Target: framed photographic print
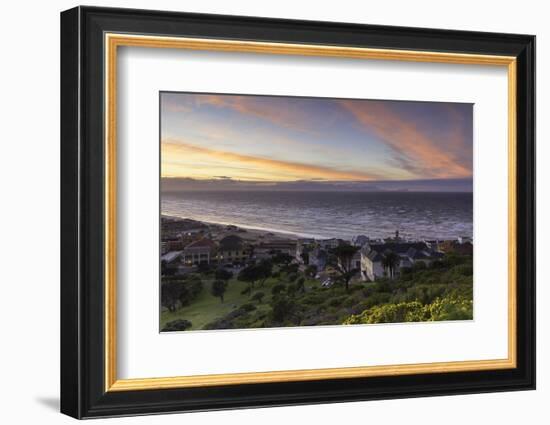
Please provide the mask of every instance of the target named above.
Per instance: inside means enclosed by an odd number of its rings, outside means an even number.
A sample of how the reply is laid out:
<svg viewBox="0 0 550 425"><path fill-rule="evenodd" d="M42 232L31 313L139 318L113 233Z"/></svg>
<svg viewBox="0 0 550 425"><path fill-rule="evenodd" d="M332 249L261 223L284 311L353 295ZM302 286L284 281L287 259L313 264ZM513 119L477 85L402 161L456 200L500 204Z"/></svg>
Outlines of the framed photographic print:
<svg viewBox="0 0 550 425"><path fill-rule="evenodd" d="M531 389L535 388L534 36L86 7L78 7L61 13L61 160L62 164L61 411L80 418Z"/></svg>

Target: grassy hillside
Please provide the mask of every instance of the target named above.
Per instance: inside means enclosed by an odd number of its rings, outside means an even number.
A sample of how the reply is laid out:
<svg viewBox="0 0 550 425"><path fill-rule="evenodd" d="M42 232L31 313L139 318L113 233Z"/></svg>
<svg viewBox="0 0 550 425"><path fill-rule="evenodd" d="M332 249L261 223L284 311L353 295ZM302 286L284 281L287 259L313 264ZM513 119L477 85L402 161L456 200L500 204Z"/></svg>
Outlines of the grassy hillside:
<svg viewBox="0 0 550 425"><path fill-rule="evenodd" d="M303 290L297 290L296 285L288 282L296 279L296 274L279 273L279 277L269 277L262 287L256 284L250 295L241 293L250 285L234 278L229 281L223 303L211 294L212 276L201 274L202 290L190 303L171 312L164 309L161 315L161 327L177 319L189 320L192 324L191 330L202 329L228 329L269 327L328 325L437 320L463 320L472 318L473 276L472 257L452 255L426 269L422 264L403 272L401 276L392 280L384 278L370 283L355 281L346 292L342 284L323 289L316 280L306 280ZM253 295L262 291L265 296L260 300L255 300ZM278 292L272 295L273 287ZM303 276L300 271L297 276Z"/></svg>
<svg viewBox="0 0 550 425"><path fill-rule="evenodd" d="M189 320L193 325L187 330L197 330L214 321L239 308L244 304L252 304L257 308L258 312L267 312L273 296L271 292L273 287L277 284L284 282L284 279L278 278L269 278L262 286L256 284L250 295L241 293L250 285L234 278L228 281L227 289L224 296L224 302L211 294L211 289L214 279L210 276L202 276L203 288L196 298L188 305L171 312L163 308L161 314L161 330L169 322L179 319ZM257 292L262 292L265 294L261 303L252 299ZM305 285L310 288L318 283L315 280L308 280Z"/></svg>

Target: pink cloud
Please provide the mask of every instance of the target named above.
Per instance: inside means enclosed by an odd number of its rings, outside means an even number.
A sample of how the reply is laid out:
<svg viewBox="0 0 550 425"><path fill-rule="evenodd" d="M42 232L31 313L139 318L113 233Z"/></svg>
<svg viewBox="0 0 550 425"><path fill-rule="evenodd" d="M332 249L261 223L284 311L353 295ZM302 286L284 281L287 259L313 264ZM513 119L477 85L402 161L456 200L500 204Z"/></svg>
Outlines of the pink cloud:
<svg viewBox="0 0 550 425"><path fill-rule="evenodd" d="M343 100L338 103L353 115L366 131L371 132L396 153L396 161L400 162L400 166L408 169L419 177L442 178L452 178L469 177L473 174L471 168L456 157L453 152L456 147L462 145L462 134L458 127L454 129L445 136L446 142L441 144L441 138L422 130L416 123L405 119L380 102L358 102Z"/></svg>

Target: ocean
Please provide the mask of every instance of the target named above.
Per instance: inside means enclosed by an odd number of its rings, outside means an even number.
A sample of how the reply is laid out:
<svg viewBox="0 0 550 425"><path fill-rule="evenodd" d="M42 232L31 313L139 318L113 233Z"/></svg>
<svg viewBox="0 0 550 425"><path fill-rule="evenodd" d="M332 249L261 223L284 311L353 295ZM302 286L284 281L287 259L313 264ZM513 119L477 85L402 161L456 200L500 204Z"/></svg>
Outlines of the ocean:
<svg viewBox="0 0 550 425"><path fill-rule="evenodd" d="M161 214L223 224L232 224L247 228L294 234L305 237L350 239L354 236L363 234L371 238L381 238L393 236L398 229L401 237L413 239L454 239L460 236L473 236L473 193L399 192L349 192L285 191L179 191L161 193Z"/></svg>

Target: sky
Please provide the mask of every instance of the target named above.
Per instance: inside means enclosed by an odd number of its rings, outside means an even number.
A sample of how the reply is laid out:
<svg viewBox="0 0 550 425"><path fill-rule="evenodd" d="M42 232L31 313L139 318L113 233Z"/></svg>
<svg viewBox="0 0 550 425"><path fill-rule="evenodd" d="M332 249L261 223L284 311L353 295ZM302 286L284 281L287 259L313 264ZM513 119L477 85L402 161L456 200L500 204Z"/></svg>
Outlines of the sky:
<svg viewBox="0 0 550 425"><path fill-rule="evenodd" d="M380 190L472 191L472 137L473 105L453 103L261 96L162 92L160 96L161 116L161 172L163 183L180 189L237 188L285 188L289 189L312 188Z"/></svg>

